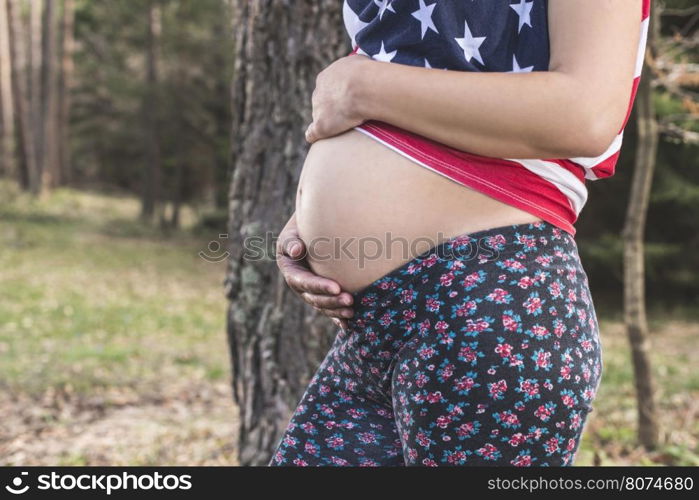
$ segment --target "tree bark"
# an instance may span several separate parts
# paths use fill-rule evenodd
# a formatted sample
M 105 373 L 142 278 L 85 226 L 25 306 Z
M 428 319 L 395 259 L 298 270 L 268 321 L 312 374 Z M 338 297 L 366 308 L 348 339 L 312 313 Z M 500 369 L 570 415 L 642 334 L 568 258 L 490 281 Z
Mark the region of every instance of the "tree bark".
M 293 212 L 295 189 L 308 146 L 303 133 L 311 118 L 310 99 L 317 73 L 334 60 L 348 53 L 350 48 L 342 29 L 341 2 L 319 2 L 312 0 L 233 0 L 233 11 L 236 37 L 234 53 L 233 100 L 232 174 L 229 195 L 229 258 L 225 292 L 230 301 L 227 326 L 233 372 L 233 395 L 240 408 L 239 455 L 242 466 L 266 464 L 307 384 L 329 346 L 332 324 L 326 317 L 319 317 L 288 289 L 274 262 L 274 241 L 265 238 L 265 258 L 246 257 L 246 238 L 276 236 Z
M 143 114 L 146 131 L 146 157 L 147 163 L 144 170 L 141 217 L 146 220 L 153 220 L 160 197 L 161 173 L 161 156 L 158 115 L 159 111 L 158 100 L 158 58 L 161 28 L 161 14 L 160 7 L 156 0 L 150 0 L 148 7 L 148 14 L 146 40 L 146 80 L 147 88 L 145 100 L 143 107 Z
M 58 146 L 59 176 L 62 184 L 70 184 L 73 176 L 72 167 L 72 160 L 70 142 L 71 92 L 74 68 L 73 56 L 74 48 L 74 23 L 75 7 L 74 0 L 64 0 L 61 24 L 61 54 L 61 62 L 59 82 L 58 127 Z
M 42 14 L 41 59 L 41 105 L 40 114 L 41 142 L 39 150 L 42 192 L 54 187 L 60 182 L 59 173 L 59 165 L 57 141 L 58 109 L 58 81 L 56 77 L 56 37 L 55 0 L 46 0 Z
M 8 178 L 15 177 L 15 170 L 13 158 L 14 152 L 14 138 L 15 134 L 13 104 L 13 94 L 12 90 L 10 58 L 8 35 L 8 25 L 6 0 L 0 0 L 0 173 Z
M 33 141 L 30 146 L 34 149 L 34 156 L 39 177 L 39 186 L 31 190 L 39 195 L 43 186 L 42 180 L 43 174 L 43 157 L 44 135 L 45 130 L 42 124 L 42 41 L 42 24 L 44 0 L 29 0 L 29 28 L 27 32 L 27 65 L 28 97 L 31 116 L 31 126 L 33 133 Z
M 624 247 L 624 318 L 631 349 L 638 410 L 638 437 L 643 446 L 650 450 L 657 446 L 659 438 L 659 430 L 653 378 L 649 354 L 649 339 L 645 303 L 644 246 L 644 234 L 651 187 L 656 160 L 658 140 L 658 125 L 653 104 L 651 79 L 653 75 L 646 59 L 635 102 L 638 137 L 631 191 L 622 236 Z M 659 12 L 656 2 L 652 2 L 648 41 L 648 50 L 654 50 L 654 41 L 658 39 L 658 27 Z
M 8 24 L 8 46 L 10 57 L 10 67 L 12 90 L 14 101 L 14 114 L 18 132 L 16 136 L 18 140 L 17 147 L 19 161 L 20 185 L 34 194 L 39 194 L 40 183 L 39 173 L 35 153 L 35 144 L 32 124 L 33 120 L 32 113 L 28 100 L 28 93 L 26 87 L 27 79 L 22 78 L 20 67 L 19 37 L 21 32 L 21 24 L 17 7 L 17 0 L 6 0 L 6 4 Z

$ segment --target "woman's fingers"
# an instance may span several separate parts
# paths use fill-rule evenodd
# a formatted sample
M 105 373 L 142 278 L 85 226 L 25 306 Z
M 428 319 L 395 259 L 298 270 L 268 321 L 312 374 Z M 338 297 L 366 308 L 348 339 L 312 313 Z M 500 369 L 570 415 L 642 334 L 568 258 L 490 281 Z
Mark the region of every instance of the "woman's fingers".
M 348 328 L 348 321 L 346 320 L 342 320 L 335 318 L 332 319 L 332 320 L 335 325 L 340 328 L 344 330 L 344 329 Z
M 350 318 L 354 315 L 354 311 L 350 308 L 337 308 L 339 309 L 331 308 L 330 309 L 324 308 L 320 308 L 316 306 L 313 306 L 315 310 L 316 310 L 322 314 L 331 318 L 336 318 L 341 320 Z
M 278 259 L 278 265 L 288 285 L 298 293 L 308 292 L 314 294 L 320 295 L 324 294 L 329 295 L 338 295 L 341 291 L 340 285 L 334 281 L 317 275 L 311 271 L 304 265 L 288 257 L 284 256 Z
M 301 294 L 305 301 L 311 305 L 323 309 L 330 309 L 347 308 L 352 305 L 353 300 L 352 295 L 346 292 L 344 292 L 338 295 L 333 295 L 317 294 L 309 292 L 305 292 Z

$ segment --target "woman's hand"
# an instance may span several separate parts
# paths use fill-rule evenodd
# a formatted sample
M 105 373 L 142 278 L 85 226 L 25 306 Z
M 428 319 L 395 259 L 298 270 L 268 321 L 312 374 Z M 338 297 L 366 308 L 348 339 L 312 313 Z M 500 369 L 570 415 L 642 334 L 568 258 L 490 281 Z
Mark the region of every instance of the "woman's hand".
M 350 307 L 353 300 L 352 295 L 346 292 L 342 292 L 340 285 L 334 281 L 317 275 L 311 271 L 305 260 L 306 246 L 299 236 L 294 213 L 280 233 L 276 246 L 276 258 L 277 264 L 288 286 L 300 295 L 302 299 L 323 314 L 331 318 L 336 325 L 343 329 L 347 327 L 347 319 L 353 315 L 353 311 Z
M 371 58 L 358 54 L 353 54 L 336 60 L 319 73 L 316 79 L 316 86 L 312 96 L 312 113 L 313 121 L 306 130 L 306 140 L 311 143 L 321 139 L 337 135 L 350 129 L 360 124 L 368 118 L 361 111 L 360 84 L 364 81 L 363 72 L 367 65 L 375 63 Z

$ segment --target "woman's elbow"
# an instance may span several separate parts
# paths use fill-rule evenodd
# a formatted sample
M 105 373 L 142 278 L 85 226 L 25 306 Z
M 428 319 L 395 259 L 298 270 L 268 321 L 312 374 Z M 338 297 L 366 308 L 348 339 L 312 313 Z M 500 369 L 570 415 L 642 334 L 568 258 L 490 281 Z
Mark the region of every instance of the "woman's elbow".
M 604 114 L 591 113 L 587 110 L 577 114 L 576 119 L 570 120 L 570 125 L 562 135 L 561 148 L 561 158 L 590 157 L 594 158 L 602 155 L 607 151 L 618 135 L 619 127 L 614 121 L 606 118 Z

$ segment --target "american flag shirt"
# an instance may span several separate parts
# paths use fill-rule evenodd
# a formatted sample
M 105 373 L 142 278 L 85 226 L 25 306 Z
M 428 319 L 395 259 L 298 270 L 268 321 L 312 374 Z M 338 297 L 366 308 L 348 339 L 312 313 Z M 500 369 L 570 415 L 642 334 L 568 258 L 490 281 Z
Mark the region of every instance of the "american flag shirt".
M 548 0 L 344 0 L 343 19 L 354 53 L 363 54 L 379 61 L 438 69 L 465 71 L 514 72 L 549 71 L 549 42 L 547 16 Z M 605 153 L 597 157 L 583 157 L 560 159 L 510 159 L 481 156 L 456 149 L 384 122 L 372 119 L 354 128 L 417 163 L 457 182 L 533 214 L 574 235 L 574 224 L 587 200 L 586 181 L 612 176 L 618 159 L 625 126 L 629 118 L 640 78 L 647 37 L 650 0 L 642 0 L 642 10 L 639 14 L 640 36 L 634 78 L 630 85 L 630 98 L 626 117 L 616 137 Z

